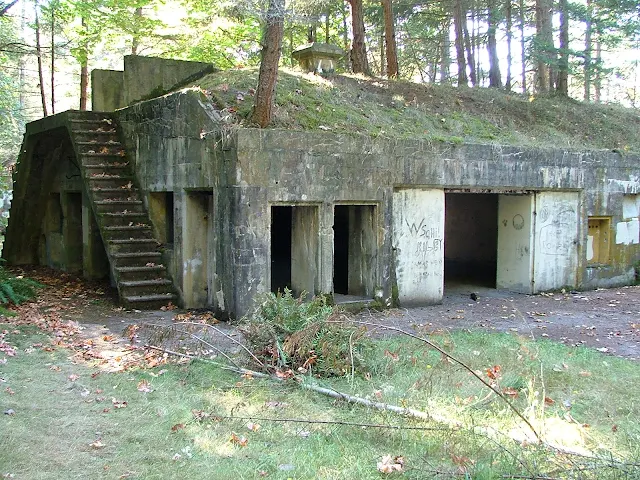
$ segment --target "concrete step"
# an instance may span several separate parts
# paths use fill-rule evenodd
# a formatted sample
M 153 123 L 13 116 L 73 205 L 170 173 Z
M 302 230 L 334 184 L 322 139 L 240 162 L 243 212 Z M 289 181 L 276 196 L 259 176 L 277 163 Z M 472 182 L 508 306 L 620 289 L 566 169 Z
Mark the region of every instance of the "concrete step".
M 156 279 L 133 281 L 122 281 L 121 284 L 124 287 L 136 287 L 151 286 L 155 286 L 172 285 L 171 281 L 165 278 L 156 278 Z
M 166 271 L 166 267 L 162 265 L 146 266 L 128 266 L 116 267 L 116 271 L 119 273 L 141 273 L 158 272 L 162 272 Z
M 156 309 L 165 305 L 169 302 L 175 302 L 177 298 L 176 294 L 170 293 L 165 294 L 137 295 L 128 296 L 124 296 L 123 300 L 125 304 L 132 308 L 143 309 Z
M 95 201 L 95 204 L 100 206 L 123 205 L 142 205 L 143 202 L 140 200 L 126 200 L 115 199 L 111 200 L 103 200 Z
M 159 258 L 163 255 L 159 252 L 155 251 L 145 251 L 143 252 L 131 252 L 113 253 L 111 257 L 118 259 L 135 259 L 142 258 L 146 259 L 151 258 Z
M 153 244 L 157 245 L 160 243 L 154 238 L 131 238 L 127 239 L 116 239 L 108 240 L 108 243 L 114 245 L 140 244 Z

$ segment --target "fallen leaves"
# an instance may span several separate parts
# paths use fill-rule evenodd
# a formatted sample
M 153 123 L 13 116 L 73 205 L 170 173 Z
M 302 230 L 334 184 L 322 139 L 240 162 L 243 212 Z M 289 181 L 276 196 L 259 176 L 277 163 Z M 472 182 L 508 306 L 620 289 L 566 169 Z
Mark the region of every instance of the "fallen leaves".
M 149 393 L 153 392 L 153 388 L 152 388 L 150 383 L 146 380 L 142 380 L 138 383 L 137 388 L 137 390 L 143 393 Z
M 178 423 L 180 424 L 176 424 L 171 427 L 171 432 L 174 433 L 175 433 L 185 428 L 185 424 L 183 423 Z
M 242 447 L 246 447 L 248 444 L 248 439 L 243 436 L 239 436 L 235 433 L 233 431 L 230 438 L 230 442 L 235 445 Z
M 128 404 L 127 401 L 121 401 L 117 400 L 114 398 L 112 398 L 112 402 L 113 406 L 115 409 L 119 409 L 126 408 Z
M 89 446 L 94 449 L 101 449 L 105 447 L 105 444 L 100 440 L 102 439 L 98 439 L 93 442 L 90 443 Z
M 381 460 L 377 462 L 377 470 L 384 474 L 389 474 L 397 472 L 402 472 L 404 468 L 405 462 L 404 457 L 398 456 L 384 455 Z

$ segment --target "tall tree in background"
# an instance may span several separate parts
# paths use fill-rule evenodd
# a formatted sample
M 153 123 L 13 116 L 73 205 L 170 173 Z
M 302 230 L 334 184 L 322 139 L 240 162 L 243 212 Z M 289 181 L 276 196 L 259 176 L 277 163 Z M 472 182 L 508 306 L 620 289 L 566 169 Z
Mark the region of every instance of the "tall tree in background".
M 569 69 L 569 13 L 568 0 L 559 0 L 558 7 L 560 15 L 560 43 L 558 67 L 556 87 L 556 92 L 563 96 L 568 97 L 569 93 L 568 85 Z
M 4 16 L 12 6 L 13 6 L 19 1 L 17 0 L 12 0 L 8 2 L 0 2 L 0 17 Z
M 398 78 L 398 67 L 397 46 L 395 28 L 395 20 L 391 0 L 381 0 L 383 10 L 385 38 L 386 66 L 386 73 L 388 78 Z
M 36 53 L 38 68 L 39 86 L 42 106 L 43 116 L 48 116 L 48 112 L 46 98 L 44 80 L 44 76 L 40 35 L 40 22 L 39 20 L 40 16 L 38 0 L 35 0 L 34 5 L 34 23 L 35 31 L 36 49 Z
M 352 68 L 353 73 L 362 73 L 366 75 L 371 75 L 366 49 L 363 5 L 362 0 L 347 0 L 351 7 L 352 27 L 353 37 L 350 55 Z
M 591 97 L 591 87 L 592 65 L 592 36 L 593 0 L 587 0 L 587 6 L 585 22 L 585 39 L 584 62 L 584 101 L 590 101 Z
M 464 40 L 463 25 L 466 21 L 466 16 L 464 13 L 462 6 L 462 0 L 454 0 L 454 7 L 453 11 L 455 34 L 455 44 L 457 64 L 457 82 L 458 86 L 467 85 L 468 79 L 466 69 L 466 65 L 464 45 Z
M 258 84 L 255 96 L 255 102 L 250 118 L 250 122 L 264 128 L 272 121 L 279 62 L 281 53 L 284 26 L 285 0 L 269 0 L 269 6 L 266 15 L 266 25 L 262 43 L 262 50 Z
M 501 74 L 498 55 L 497 46 L 496 33 L 498 25 L 498 16 L 497 7 L 494 0 L 488 0 L 488 8 L 487 13 L 488 25 L 487 36 L 488 40 L 487 44 L 487 48 L 489 60 L 489 73 L 490 87 L 501 88 L 502 84 Z
M 552 24 L 553 8 L 553 0 L 536 0 L 536 35 L 534 41 L 534 47 L 537 64 L 537 88 L 539 92 L 548 92 L 552 89 L 554 82 L 553 66 L 554 64 L 553 28 Z

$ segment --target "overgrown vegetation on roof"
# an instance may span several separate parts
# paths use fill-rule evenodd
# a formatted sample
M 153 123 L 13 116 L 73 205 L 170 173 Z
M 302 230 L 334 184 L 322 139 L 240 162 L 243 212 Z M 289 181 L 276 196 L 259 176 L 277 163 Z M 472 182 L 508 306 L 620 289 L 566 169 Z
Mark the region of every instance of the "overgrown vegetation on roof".
M 488 143 L 580 149 L 605 149 L 623 152 L 640 152 L 640 112 L 616 105 L 588 104 L 558 97 L 532 97 L 485 88 L 461 88 L 443 85 L 413 83 L 406 81 L 390 81 L 351 75 L 338 75 L 328 78 L 281 68 L 277 88 L 275 119 L 270 127 L 297 130 L 322 130 L 345 134 L 359 133 L 376 137 L 407 138 L 452 142 Z M 257 83 L 258 70 L 254 68 L 229 70 L 208 75 L 198 81 L 197 85 L 208 93 L 219 108 L 235 115 L 240 123 L 246 124 L 253 102 L 253 90 Z

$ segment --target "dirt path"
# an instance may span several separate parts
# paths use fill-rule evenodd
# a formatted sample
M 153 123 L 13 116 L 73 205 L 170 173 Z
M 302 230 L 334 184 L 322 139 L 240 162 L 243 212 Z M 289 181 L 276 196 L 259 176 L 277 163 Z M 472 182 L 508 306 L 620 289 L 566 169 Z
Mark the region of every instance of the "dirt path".
M 472 290 L 463 285 L 446 291 L 442 305 L 408 309 L 394 309 L 383 312 L 361 312 L 356 318 L 408 329 L 414 328 L 427 333 L 442 329 L 476 328 L 512 332 L 537 338 L 547 338 L 572 346 L 582 345 L 595 348 L 607 354 L 640 360 L 640 286 L 560 294 L 524 295 L 490 289 Z M 80 323 L 81 335 L 115 351 L 129 342 L 123 333 L 128 325 L 150 323 L 171 326 L 175 317 L 198 320 L 200 315 L 211 315 L 206 312 L 186 312 L 178 310 L 139 311 L 123 309 L 117 305 L 115 293 L 107 284 L 87 282 L 75 276 L 40 268 L 14 271 L 38 280 L 48 286 L 40 291 L 38 301 L 29 309 L 23 308 L 20 315 L 27 315 L 35 311 Z M 237 351 L 237 345 L 221 335 L 215 335 L 215 347 L 227 352 Z M 233 338 L 240 338 L 240 334 L 232 325 L 221 323 L 215 326 Z M 478 301 L 470 300 L 470 291 L 478 292 Z
M 415 328 L 427 332 L 443 329 L 477 328 L 489 330 L 514 332 L 536 338 L 546 338 L 557 341 L 569 346 L 586 346 L 598 349 L 602 352 L 640 361 L 640 286 L 625 287 L 584 292 L 526 295 L 497 291 L 492 289 L 472 290 L 459 287 L 446 295 L 442 305 L 419 308 L 391 310 L 380 314 L 362 313 L 358 316 L 368 319 L 374 318 L 376 322 L 404 328 Z M 478 292 L 479 299 L 475 301 L 470 298 L 470 291 Z

